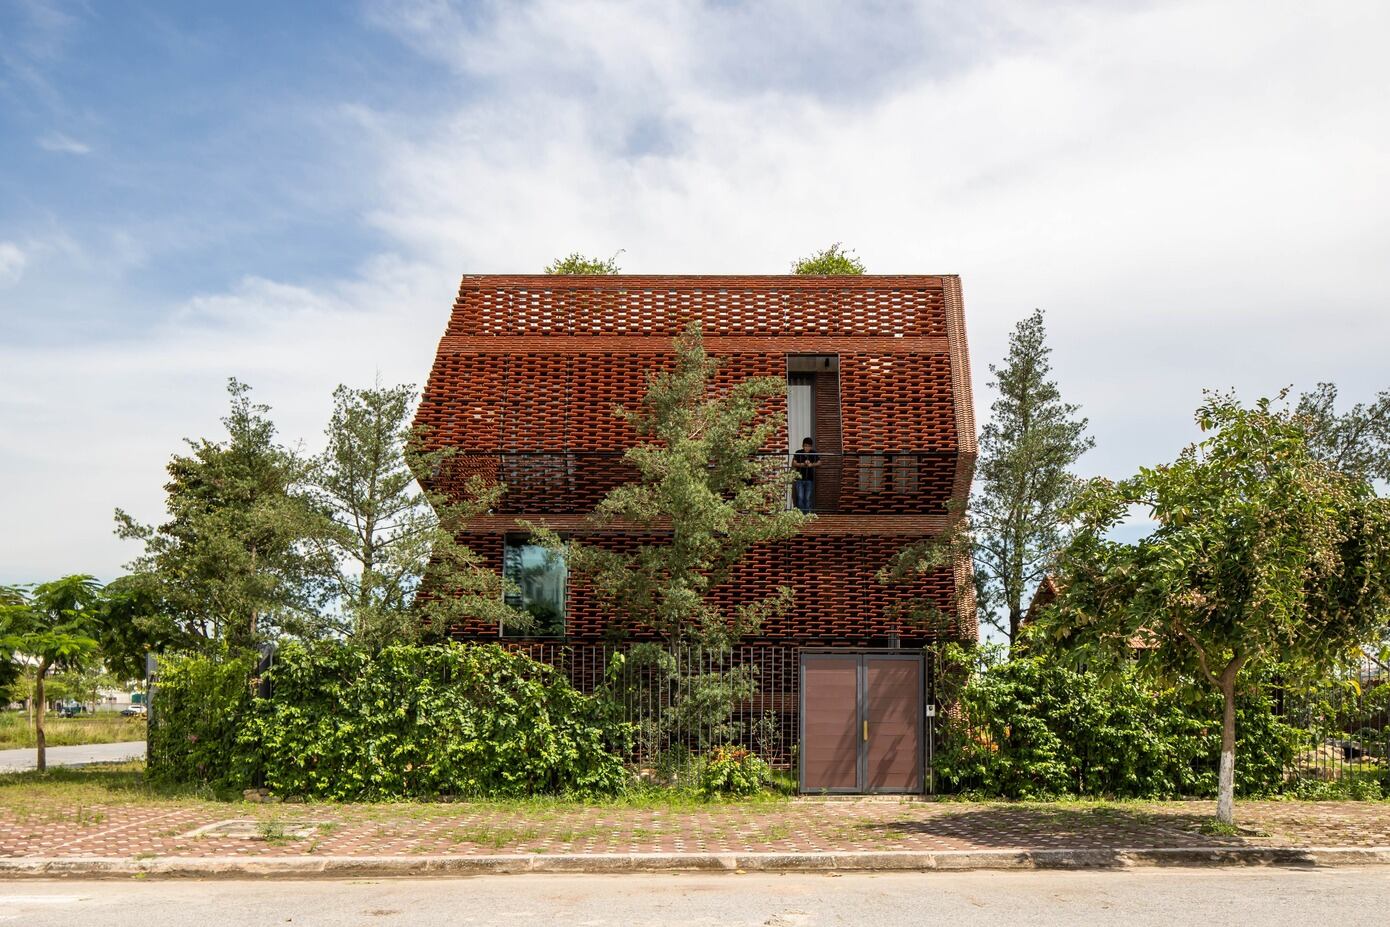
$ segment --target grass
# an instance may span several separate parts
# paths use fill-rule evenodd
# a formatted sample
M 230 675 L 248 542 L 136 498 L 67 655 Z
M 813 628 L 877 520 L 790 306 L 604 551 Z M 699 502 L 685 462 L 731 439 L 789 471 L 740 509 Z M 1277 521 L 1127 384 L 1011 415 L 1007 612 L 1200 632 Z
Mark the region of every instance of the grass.
M 214 797 L 207 791 L 192 787 L 163 788 L 146 781 L 143 760 L 81 767 L 52 767 L 42 775 L 34 771 L 0 774 L 0 811 L 14 814 L 43 807 L 88 808 L 104 808 L 127 805 L 203 803 Z
M 164 786 L 148 781 L 143 760 L 124 763 L 100 764 L 82 767 L 52 767 L 46 772 L 0 773 L 0 814 L 15 817 L 36 813 L 36 809 L 106 808 L 133 805 L 190 806 L 217 803 L 226 811 L 228 805 L 237 805 L 238 813 L 261 808 L 253 813 L 271 813 L 271 809 L 286 810 L 286 805 L 242 805 L 239 793 L 219 795 L 205 786 Z M 426 821 L 453 818 L 469 812 L 504 812 L 535 821 L 552 821 L 576 809 L 591 808 L 678 811 L 717 807 L 736 807 L 754 805 L 776 805 L 787 801 L 787 797 L 769 792 L 751 798 L 706 800 L 689 791 L 638 785 L 617 796 L 595 798 L 540 796 L 522 798 L 445 801 L 400 801 L 373 803 L 311 802 L 300 807 L 331 805 L 344 809 L 351 808 L 355 820 Z
M 443 836 L 455 843 L 465 842 L 497 849 L 516 843 L 537 838 L 541 832 L 534 828 L 500 828 L 479 827 L 444 832 Z
M 46 715 L 45 724 L 46 742 L 48 746 L 61 746 L 110 743 L 144 740 L 146 735 L 146 723 L 144 718 L 124 718 L 115 712 L 95 714 L 91 716 L 67 719 L 58 717 L 55 711 Z M 36 748 L 36 737 L 28 712 L 2 711 L 0 715 L 0 749 Z

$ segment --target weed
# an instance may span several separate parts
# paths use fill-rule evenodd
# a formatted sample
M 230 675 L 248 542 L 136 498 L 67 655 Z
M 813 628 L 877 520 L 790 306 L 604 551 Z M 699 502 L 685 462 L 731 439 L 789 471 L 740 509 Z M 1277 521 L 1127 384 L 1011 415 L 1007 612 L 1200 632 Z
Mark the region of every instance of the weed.
M 260 822 L 258 829 L 260 838 L 267 842 L 279 842 L 287 839 L 283 823 L 274 817 L 270 819 Z
M 517 829 L 507 828 L 476 827 L 467 829 L 447 831 L 441 835 L 455 843 L 471 843 L 496 849 L 522 841 L 534 839 L 539 836 L 539 830 L 534 828 Z
M 1235 825 L 1222 822 L 1216 819 L 1209 819 L 1202 822 L 1199 829 L 1201 833 L 1210 836 L 1214 836 L 1235 837 L 1240 835 L 1240 830 Z

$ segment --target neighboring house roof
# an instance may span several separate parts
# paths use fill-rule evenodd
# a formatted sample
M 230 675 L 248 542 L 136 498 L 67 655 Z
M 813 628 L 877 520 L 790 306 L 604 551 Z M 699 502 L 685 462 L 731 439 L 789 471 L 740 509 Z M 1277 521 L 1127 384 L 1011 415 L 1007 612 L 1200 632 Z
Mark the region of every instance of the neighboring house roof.
M 1035 620 L 1040 610 L 1055 601 L 1060 594 L 1060 588 L 1055 578 L 1050 574 L 1046 574 L 1035 591 L 1021 623 L 1025 626 Z

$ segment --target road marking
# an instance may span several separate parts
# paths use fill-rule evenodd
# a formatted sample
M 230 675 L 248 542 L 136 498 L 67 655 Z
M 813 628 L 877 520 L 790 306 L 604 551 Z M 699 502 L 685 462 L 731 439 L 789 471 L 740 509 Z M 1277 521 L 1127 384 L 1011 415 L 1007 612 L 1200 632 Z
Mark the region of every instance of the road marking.
M 0 895 L 0 905 L 15 904 L 68 904 L 75 903 L 81 900 L 81 896 L 69 895 Z

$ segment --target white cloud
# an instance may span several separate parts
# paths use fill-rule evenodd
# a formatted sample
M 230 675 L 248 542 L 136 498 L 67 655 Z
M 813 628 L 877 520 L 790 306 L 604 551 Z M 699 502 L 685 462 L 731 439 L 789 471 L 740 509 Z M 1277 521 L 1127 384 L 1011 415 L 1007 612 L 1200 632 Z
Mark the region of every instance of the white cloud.
M 0 241 L 0 287 L 15 283 L 19 280 L 23 273 L 28 260 L 26 253 L 15 243 L 7 241 Z
M 118 504 L 157 517 L 163 464 L 183 435 L 214 433 L 228 374 L 252 382 L 288 436 L 317 437 L 336 382 L 423 381 L 461 272 L 532 271 L 571 249 L 613 254 L 632 272 L 782 272 L 796 256 L 837 240 L 851 244 L 876 272 L 955 272 L 963 275 L 980 418 L 987 414 L 987 363 L 1001 357 L 1008 328 L 1036 305 L 1045 309 L 1064 393 L 1082 404 L 1100 444 L 1085 466 L 1114 476 L 1170 456 L 1193 435 L 1189 417 L 1204 387 L 1239 387 L 1247 396 L 1332 378 L 1350 399 L 1385 387 L 1383 352 L 1390 339 L 1390 281 L 1382 267 L 1390 246 L 1390 123 L 1381 116 L 1390 67 L 1378 44 L 1390 28 L 1390 7 L 1378 2 L 1321 5 L 1234 1 L 1145 5 L 993 3 L 970 15 L 954 4 L 924 4 L 894 17 L 840 22 L 836 6 L 577 3 L 554 0 L 464 12 L 442 1 L 378 6 L 373 19 L 458 75 L 459 102 L 428 117 L 345 105 L 355 124 L 343 138 L 372 166 L 353 195 L 390 250 L 344 281 L 247 279 L 229 292 L 201 294 L 168 308 L 166 324 L 146 337 L 22 350 L 0 346 L 0 484 L 19 488 L 5 510 L 25 531 L 0 537 L 1 579 L 41 578 L 79 568 L 110 576 L 133 552 L 109 537 L 109 509 Z
M 852 243 L 875 271 L 955 271 L 963 277 L 979 383 L 1012 322 L 1037 304 L 1048 310 L 1063 386 L 1092 413 L 1102 442 L 1092 465 L 1116 471 L 1170 451 L 1204 385 L 1272 392 L 1285 382 L 1329 377 L 1369 391 L 1390 333 L 1390 285 L 1380 265 L 1390 245 L 1390 123 L 1379 117 L 1390 68 L 1377 43 L 1390 27 L 1390 7 L 1350 2 L 1330 10 L 1292 3 L 1194 2 L 1157 6 L 993 5 L 990 13 L 1009 39 L 976 47 L 972 66 L 911 68 L 857 100 L 782 88 L 740 88 L 712 79 L 705 61 L 724 58 L 689 3 L 639 7 L 552 2 L 505 9 L 479 23 L 439 14 L 404 19 L 403 33 L 472 80 L 488 80 L 490 94 L 407 132 L 382 113 L 374 135 L 383 153 L 383 194 L 372 220 L 412 252 L 477 270 L 534 268 L 575 246 L 606 254 L 623 246 L 625 268 L 636 271 L 778 271 L 799 253 L 837 239 Z M 634 123 L 655 117 L 677 130 L 681 142 L 669 153 L 628 152 L 624 139 Z M 786 56 L 772 16 L 752 28 L 771 62 Z M 922 16 L 877 27 L 917 34 L 926 54 L 936 47 Z
M 39 138 L 37 142 L 40 148 L 50 152 L 80 155 L 87 155 L 93 150 L 89 145 L 79 141 L 65 134 L 57 132 L 53 132 Z
M 0 485 L 12 488 L 5 500 L 7 523 L 26 527 L 0 536 L 0 582 L 50 578 L 63 572 L 88 571 L 110 579 L 137 551 L 112 536 L 111 510 L 118 505 L 149 521 L 162 515 L 163 466 L 185 437 L 218 436 L 225 407 L 225 381 L 231 375 L 253 385 L 257 400 L 269 403 L 286 442 L 317 446 L 336 384 L 369 385 L 379 371 L 384 381 L 423 383 L 458 279 L 447 281 L 441 271 L 383 256 L 350 281 L 302 288 L 249 278 L 232 292 L 189 299 L 161 329 L 116 341 L 20 348 L 0 344 Z

